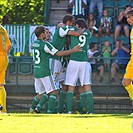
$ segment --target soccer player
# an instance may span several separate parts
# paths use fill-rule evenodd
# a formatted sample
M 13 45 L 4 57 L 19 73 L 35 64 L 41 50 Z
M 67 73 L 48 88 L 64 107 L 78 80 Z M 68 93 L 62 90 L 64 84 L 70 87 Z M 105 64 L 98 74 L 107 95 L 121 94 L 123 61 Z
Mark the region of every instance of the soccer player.
M 86 30 L 85 30 L 82 35 L 78 36 L 80 37 L 70 36 L 71 40 L 71 48 L 72 48 L 78 44 L 82 48 L 81 51 L 74 53 L 73 52 L 70 56 L 70 60 L 67 67 L 66 75 L 65 84 L 68 85 L 68 90 L 66 98 L 67 104 L 67 113 L 72 113 L 72 107 L 73 99 L 74 89 L 77 84 L 78 80 L 81 86 L 79 90 L 80 90 L 81 103 L 82 109 L 83 107 L 82 113 L 87 113 L 87 105 L 89 108 L 89 113 L 93 113 L 93 94 L 91 90 L 91 67 L 89 62 L 88 61 L 87 53 L 88 47 L 87 47 L 89 43 L 90 37 L 90 31 Z M 84 28 L 88 28 L 87 27 L 85 20 L 80 18 L 75 21 L 75 26 L 76 26 L 75 30 Z
M 132 83 L 133 77 L 133 27 L 130 34 L 131 46 L 131 55 L 130 60 L 127 65 L 126 69 L 122 83 L 125 88 L 129 94 L 129 96 L 131 99 L 132 101 L 133 99 L 133 87 Z M 127 20 L 130 25 L 133 26 L 133 9 L 131 9 L 131 10 L 127 12 Z
M 0 26 L 0 113 L 2 114 L 6 113 L 6 92 L 4 87 L 5 83 L 5 74 L 8 64 L 8 53 L 11 47 L 11 44 L 9 39 L 8 34 L 5 28 L 1 25 Z
M 58 23 L 57 28 L 53 37 L 52 43 L 55 48 L 59 50 L 59 51 L 63 49 L 69 38 L 67 37 L 70 35 L 74 36 L 78 36 L 82 34 L 84 32 L 85 28 L 81 29 L 77 31 L 74 31 L 73 25 L 74 23 L 74 17 L 72 15 L 68 14 L 66 14 L 63 19 L 63 23 Z M 51 70 L 53 74 L 55 82 L 57 83 L 60 82 L 62 86 L 62 89 L 60 90 L 59 97 L 59 113 L 62 113 L 63 112 L 64 102 L 66 98 L 67 86 L 63 84 L 65 77 L 65 71 L 66 67 L 65 69 L 62 64 L 64 63 L 64 58 L 62 63 L 61 59 L 62 60 L 60 57 L 56 56 L 52 56 L 51 61 Z
M 48 42 L 46 42 L 44 41 L 45 35 L 45 30 L 44 26 L 39 26 L 37 27 L 36 27 L 35 31 L 34 31 L 37 38 L 37 40 L 33 43 L 32 47 L 33 51 L 34 69 L 35 88 L 37 95 L 33 98 L 32 105 L 30 109 L 30 113 L 34 112 L 34 110 L 39 100 L 40 104 L 40 108 L 48 99 L 48 109 L 47 113 L 52 113 L 54 109 L 54 106 L 56 98 L 57 89 L 54 83 L 54 80 L 49 67 L 49 58 L 53 55 L 61 56 L 65 56 L 71 54 L 72 52 L 76 52 L 79 51 L 80 48 L 77 46 L 75 48 L 65 51 L 58 51 L 55 47 L 54 49 L 53 45 Z M 49 99 L 48 97 L 47 93 L 48 95 L 49 93 Z M 36 110 L 37 112 L 38 114 L 38 110 Z

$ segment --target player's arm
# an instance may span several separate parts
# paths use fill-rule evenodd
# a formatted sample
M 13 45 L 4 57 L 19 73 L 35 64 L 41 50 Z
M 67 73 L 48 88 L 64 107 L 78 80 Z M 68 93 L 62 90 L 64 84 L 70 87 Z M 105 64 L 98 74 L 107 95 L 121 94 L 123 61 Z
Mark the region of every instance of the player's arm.
M 67 35 L 78 36 L 79 36 L 84 32 L 86 28 L 80 29 L 76 31 L 73 30 L 75 29 L 68 29 L 70 28 L 63 29 L 61 26 L 59 29 L 59 33 L 60 37 L 63 37 Z
M 58 51 L 51 43 L 47 42 L 44 42 L 47 44 L 44 46 L 44 50 L 46 53 L 50 53 L 51 55 L 64 56 L 70 55 L 71 53 L 80 51 L 81 48 L 77 45 L 78 46 L 76 46 L 72 49 L 64 51 Z
M 84 29 L 80 29 L 77 31 L 72 30 L 68 31 L 68 35 L 76 36 L 80 36 L 86 29 L 87 28 L 82 28 Z
M 6 49 L 7 54 L 11 48 L 11 44 L 10 40 L 8 36 L 8 33 L 6 31 L 5 37 Z
M 81 49 L 78 45 L 76 46 L 72 49 L 63 51 L 59 51 L 55 54 L 58 56 L 66 56 L 71 54 L 72 53 L 77 52 Z

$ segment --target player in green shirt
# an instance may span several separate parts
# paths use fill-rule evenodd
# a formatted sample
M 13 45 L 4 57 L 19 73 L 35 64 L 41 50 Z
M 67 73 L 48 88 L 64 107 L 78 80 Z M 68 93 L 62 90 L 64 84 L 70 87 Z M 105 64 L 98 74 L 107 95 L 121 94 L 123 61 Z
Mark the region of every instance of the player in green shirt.
M 81 86 L 79 91 L 80 93 L 81 103 L 82 109 L 83 107 L 82 113 L 87 113 L 87 107 L 89 107 L 89 113 L 93 113 L 93 94 L 91 90 L 91 67 L 89 62 L 88 61 L 87 53 L 89 41 L 90 39 L 90 31 L 86 30 L 85 30 L 82 35 L 81 35 L 78 37 L 70 36 L 71 40 L 71 48 L 75 47 L 77 44 L 82 48 L 81 51 L 76 52 L 71 54 L 70 56 L 70 60 L 68 65 L 67 68 L 65 83 L 67 86 L 68 84 L 68 90 L 66 98 L 67 104 L 67 113 L 72 113 L 72 108 L 74 89 L 77 85 L 78 80 L 80 85 Z M 83 19 L 79 18 L 81 19 L 77 19 L 75 23 L 76 28 L 74 30 L 82 29 L 83 28 L 87 28 L 86 21 L 85 23 L 84 19 Z
M 59 51 L 55 48 L 53 46 L 51 43 L 47 42 L 44 41 L 45 35 L 45 30 L 44 26 L 39 26 L 37 27 L 36 27 L 35 31 L 34 31 L 37 38 L 36 42 L 35 40 L 32 46 L 33 52 L 34 70 L 34 71 L 35 89 L 37 94 L 34 98 L 32 102 L 32 105 L 30 109 L 30 113 L 32 113 L 35 111 L 36 113 L 40 112 L 38 110 L 34 110 L 39 101 L 40 107 L 40 109 L 42 105 L 48 100 L 48 109 L 47 113 L 52 113 L 54 109 L 54 105 L 56 100 L 56 95 L 57 91 L 56 85 L 55 87 L 53 76 L 51 75 L 51 71 L 49 65 L 49 58 L 53 55 L 61 56 L 65 56 L 71 54 L 71 53 L 79 51 L 79 46 L 77 46 L 70 50 L 64 51 Z M 48 95 L 49 93 L 49 97 L 48 99 Z
M 54 47 L 59 50 L 63 50 L 65 45 L 67 41 L 68 36 L 70 35 L 74 36 L 78 36 L 82 34 L 84 32 L 85 28 L 77 30 L 78 31 L 74 31 L 74 26 L 73 28 L 74 21 L 74 17 L 72 15 L 68 14 L 66 14 L 63 19 L 63 23 L 59 23 L 56 30 L 54 35 L 53 38 L 52 42 Z M 52 56 L 51 61 L 50 59 L 51 69 L 52 73 L 54 77 L 54 80 L 58 88 L 59 83 L 59 81 L 62 86 L 62 89 L 60 90 L 59 97 L 59 113 L 62 113 L 63 111 L 64 102 L 66 98 L 67 86 L 63 84 L 65 77 L 66 66 L 65 69 L 62 65 L 62 62 L 60 57 L 56 56 Z

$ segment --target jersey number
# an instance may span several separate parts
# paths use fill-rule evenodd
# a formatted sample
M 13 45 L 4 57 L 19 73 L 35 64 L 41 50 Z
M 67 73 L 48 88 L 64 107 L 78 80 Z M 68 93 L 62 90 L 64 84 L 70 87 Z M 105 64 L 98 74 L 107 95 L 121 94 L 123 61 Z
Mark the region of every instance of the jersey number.
M 39 50 L 35 49 L 37 50 L 33 50 L 33 59 L 35 62 L 35 64 L 39 64 L 40 62 L 40 56 L 39 58 L 40 54 Z
M 86 36 L 84 35 L 80 35 L 79 37 L 80 45 L 79 43 L 80 47 L 83 47 L 86 43 Z

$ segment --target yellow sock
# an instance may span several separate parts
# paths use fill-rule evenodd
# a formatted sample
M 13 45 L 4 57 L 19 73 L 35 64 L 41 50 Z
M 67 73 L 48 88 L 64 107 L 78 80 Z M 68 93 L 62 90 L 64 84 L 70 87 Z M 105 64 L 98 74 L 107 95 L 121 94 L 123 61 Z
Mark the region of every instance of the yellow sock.
M 1 87 L 0 88 L 0 106 L 1 104 L 3 108 L 2 112 L 6 112 L 6 92 L 4 86 L 3 86 Z
M 130 97 L 132 101 L 133 99 L 133 85 L 131 84 L 126 87 L 125 88 L 128 92 L 129 93 L 129 97 Z

